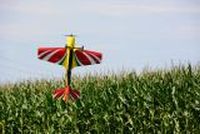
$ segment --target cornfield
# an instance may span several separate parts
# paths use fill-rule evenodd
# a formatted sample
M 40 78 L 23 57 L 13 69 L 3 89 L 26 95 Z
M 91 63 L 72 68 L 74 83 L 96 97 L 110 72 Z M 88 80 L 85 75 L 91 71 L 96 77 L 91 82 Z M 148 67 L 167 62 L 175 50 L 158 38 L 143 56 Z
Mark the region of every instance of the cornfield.
M 71 134 L 82 133 L 153 133 L 200 133 L 200 66 L 182 65 L 166 70 L 144 71 L 139 74 L 135 72 L 126 72 L 115 74 L 111 73 L 106 75 L 87 75 L 81 78 L 77 76 L 73 77 L 72 87 L 75 89 L 80 89 L 81 95 L 81 99 L 75 102 L 70 100 L 66 103 L 62 101 L 57 101 L 52 98 L 52 91 L 57 88 L 64 87 L 64 80 L 37 80 L 25 81 L 12 84 L 0 85 L 0 133 L 67 133 Z

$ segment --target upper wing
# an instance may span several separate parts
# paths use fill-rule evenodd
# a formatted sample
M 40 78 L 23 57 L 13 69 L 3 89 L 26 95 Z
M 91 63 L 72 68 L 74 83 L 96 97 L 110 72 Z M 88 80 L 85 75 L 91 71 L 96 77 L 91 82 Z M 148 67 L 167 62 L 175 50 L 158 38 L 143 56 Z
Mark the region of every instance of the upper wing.
M 63 65 L 63 63 L 67 55 L 66 55 L 67 53 L 66 48 L 60 47 L 51 48 L 53 47 L 49 48 L 39 48 L 38 51 L 38 57 L 39 59 L 47 61 L 53 63 L 61 65 Z
M 81 50 L 75 49 L 74 52 L 75 57 L 74 59 L 76 64 L 72 67 L 79 66 L 89 65 L 96 64 L 100 64 L 102 59 L 102 54 L 99 52 L 92 51 L 86 50 Z

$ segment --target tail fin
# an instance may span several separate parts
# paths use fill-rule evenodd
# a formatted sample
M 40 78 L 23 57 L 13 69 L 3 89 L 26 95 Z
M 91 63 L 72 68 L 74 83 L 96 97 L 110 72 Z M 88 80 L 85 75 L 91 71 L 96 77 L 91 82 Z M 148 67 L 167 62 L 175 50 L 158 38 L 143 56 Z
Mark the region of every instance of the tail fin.
M 80 98 L 80 92 L 77 90 L 72 90 L 70 86 L 65 87 L 67 88 L 62 88 L 54 90 L 53 94 L 53 98 L 55 99 L 59 99 L 62 98 L 65 102 L 69 99 L 69 95 L 73 100 L 76 100 Z

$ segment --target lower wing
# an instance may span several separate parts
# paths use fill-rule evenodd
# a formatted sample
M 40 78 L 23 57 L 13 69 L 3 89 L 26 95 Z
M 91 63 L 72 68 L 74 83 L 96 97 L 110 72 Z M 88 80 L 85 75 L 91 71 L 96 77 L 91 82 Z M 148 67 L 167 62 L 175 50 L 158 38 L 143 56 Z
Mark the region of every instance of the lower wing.
M 83 50 L 75 49 L 74 52 L 74 60 L 75 64 L 74 62 L 73 67 L 80 66 L 91 65 L 96 64 L 100 64 L 102 60 L 102 54 L 99 52 L 91 51 L 87 50 Z
M 57 64 L 62 65 L 63 65 L 63 63 L 67 55 L 66 55 L 67 53 L 66 48 L 60 47 L 54 47 L 56 48 L 51 47 L 49 48 L 39 48 L 38 51 L 38 58 L 42 60 Z

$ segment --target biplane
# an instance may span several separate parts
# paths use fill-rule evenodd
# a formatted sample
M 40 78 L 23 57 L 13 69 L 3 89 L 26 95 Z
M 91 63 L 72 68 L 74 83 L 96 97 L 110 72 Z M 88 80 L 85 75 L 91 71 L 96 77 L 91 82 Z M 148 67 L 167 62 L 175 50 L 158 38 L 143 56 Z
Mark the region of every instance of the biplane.
M 72 89 L 70 85 L 71 81 L 71 70 L 76 67 L 90 65 L 96 64 L 100 64 L 102 60 L 102 54 L 99 52 L 89 50 L 85 50 L 84 47 L 77 47 L 75 43 L 75 36 L 73 35 L 67 35 L 65 47 L 42 47 L 38 48 L 38 58 L 45 61 L 63 66 L 65 68 L 66 72 L 66 87 L 57 89 L 53 91 L 53 98 L 58 99 L 62 98 L 66 103 L 70 96 L 73 100 L 77 100 L 80 96 L 80 92 L 77 90 Z

